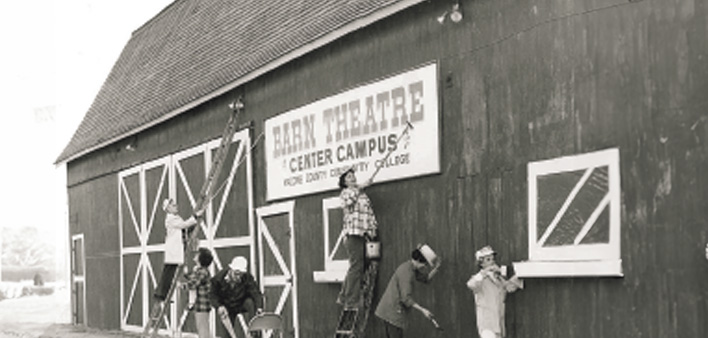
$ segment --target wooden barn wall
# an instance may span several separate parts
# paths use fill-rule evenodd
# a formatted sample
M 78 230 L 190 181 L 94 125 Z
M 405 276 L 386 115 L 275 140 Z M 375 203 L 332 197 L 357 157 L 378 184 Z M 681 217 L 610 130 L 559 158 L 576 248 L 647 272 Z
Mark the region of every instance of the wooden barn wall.
M 706 325 L 699 320 L 708 314 L 704 280 L 708 277 L 703 250 L 706 237 L 706 195 L 699 168 L 706 163 L 705 89 L 708 77 L 706 5 L 691 1 L 462 1 L 463 22 L 438 24 L 436 17 L 450 7 L 451 3 L 425 3 L 346 37 L 245 86 L 250 109 L 272 116 L 373 80 L 435 60 L 439 63 L 442 157 L 442 174 L 376 185 L 368 189 L 380 223 L 384 254 L 378 286 L 381 293 L 396 266 L 407 258 L 415 243 L 426 241 L 445 258 L 444 268 L 432 285 L 417 288 L 417 300 L 438 315 L 448 337 L 475 336 L 474 297 L 464 283 L 476 271 L 473 250 L 489 243 L 497 249 L 502 264 L 527 260 L 527 162 L 615 147 L 621 151 L 622 197 L 622 255 L 625 278 L 552 278 L 527 280 L 527 289 L 508 298 L 507 325 L 510 337 L 681 337 L 706 335 Z M 321 200 L 336 195 L 336 191 L 297 198 L 295 213 L 301 336 L 322 336 L 333 329 L 339 313 L 334 301 L 340 285 L 313 283 L 312 271 L 323 271 Z M 257 206 L 266 204 L 263 152 L 258 149 L 254 168 Z M 434 334 L 426 320 L 414 320 L 408 331 L 411 337 L 428 337 Z M 383 336 L 381 321 L 369 321 L 370 336 Z
M 510 337 L 700 337 L 708 335 L 708 288 L 708 270 L 703 249 L 708 238 L 708 180 L 702 172 L 708 163 L 708 99 L 708 3 L 690 0 L 474 0 L 460 0 L 464 18 L 459 24 L 435 19 L 452 5 L 452 1 L 425 2 L 342 38 L 242 86 L 247 108 L 242 120 L 254 120 L 254 136 L 262 131 L 265 119 L 359 85 L 436 60 L 439 66 L 441 174 L 374 185 L 368 189 L 380 224 L 383 251 L 376 302 L 392 273 L 417 243 L 426 241 L 444 258 L 442 271 L 429 286 L 417 285 L 415 298 L 437 315 L 448 337 L 475 337 L 474 297 L 464 284 L 475 271 L 474 250 L 488 243 L 500 252 L 497 260 L 506 265 L 527 259 L 527 197 L 526 168 L 527 162 L 615 147 L 620 149 L 622 208 L 621 215 L 623 278 L 560 278 L 526 279 L 526 289 L 510 296 L 507 302 L 507 330 Z M 87 261 L 89 326 L 117 328 L 120 297 L 98 287 L 110 268 L 118 272 L 118 247 L 116 172 L 219 136 L 227 115 L 226 105 L 236 93 L 230 93 L 136 136 L 137 152 L 125 151 L 125 140 L 69 163 L 70 210 L 78 215 L 80 232 L 86 232 L 86 256 L 101 257 L 108 264 Z M 300 337 L 319 337 L 332 334 L 340 310 L 334 303 L 340 284 L 314 283 L 312 272 L 324 270 L 321 199 L 337 196 L 337 190 L 295 198 L 295 225 Z M 267 205 L 264 152 L 261 145 L 254 150 L 253 176 L 256 207 Z M 414 311 L 408 337 L 433 337 L 430 324 Z M 371 316 L 367 336 L 384 336 L 382 323 Z M 118 279 L 102 284 L 118 286 Z
M 71 234 L 84 234 L 86 311 L 88 326 L 102 328 L 119 328 L 120 312 L 120 281 L 118 277 L 120 269 L 120 260 L 118 224 L 118 206 L 116 197 L 118 193 L 115 177 L 105 176 L 94 180 L 89 184 L 80 185 L 69 189 L 68 196 Z

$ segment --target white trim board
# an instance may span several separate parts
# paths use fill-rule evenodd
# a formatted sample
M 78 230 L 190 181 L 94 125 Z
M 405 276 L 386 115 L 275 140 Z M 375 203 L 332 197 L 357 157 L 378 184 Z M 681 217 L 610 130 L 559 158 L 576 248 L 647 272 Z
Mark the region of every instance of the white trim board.
M 341 283 L 344 281 L 347 271 L 348 270 L 329 270 L 325 271 L 313 271 L 313 278 L 314 282 L 319 283 Z
M 515 262 L 513 263 L 515 275 L 521 278 L 548 277 L 624 277 L 621 265 L 621 260 L 607 260 L 603 261 L 579 261 L 571 262 L 549 261 L 545 262 L 537 261 Z

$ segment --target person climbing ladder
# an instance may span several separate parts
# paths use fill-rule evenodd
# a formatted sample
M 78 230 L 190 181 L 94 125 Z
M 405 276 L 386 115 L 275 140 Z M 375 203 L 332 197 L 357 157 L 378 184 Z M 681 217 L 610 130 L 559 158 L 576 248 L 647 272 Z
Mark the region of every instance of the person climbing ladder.
M 343 305 L 345 309 L 353 309 L 361 306 L 361 285 L 365 262 L 365 248 L 367 239 L 376 238 L 377 230 L 377 223 L 370 199 L 363 190 L 372 184 L 370 179 L 361 184 L 357 184 L 357 180 L 353 169 L 349 169 L 339 177 L 339 186 L 342 190 L 340 196 L 343 212 L 343 230 L 345 234 L 344 245 L 348 254 L 349 266 L 347 273 L 337 300 L 338 304 Z
M 202 216 L 203 210 L 196 210 L 192 216 L 186 220 L 180 217 L 177 203 L 172 198 L 168 198 L 163 201 L 162 208 L 166 213 L 165 222 L 166 231 L 164 265 L 160 280 L 155 291 L 154 298 L 163 304 L 171 285 L 178 266 L 184 263 L 184 247 L 181 230 L 190 228 L 194 226 L 198 223 L 197 219 Z

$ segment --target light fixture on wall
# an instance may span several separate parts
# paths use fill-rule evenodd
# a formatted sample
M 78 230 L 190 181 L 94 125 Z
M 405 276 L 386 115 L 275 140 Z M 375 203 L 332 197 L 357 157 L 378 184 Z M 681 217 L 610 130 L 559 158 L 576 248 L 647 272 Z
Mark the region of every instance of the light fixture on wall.
M 238 110 L 243 109 L 244 105 L 240 97 L 238 97 L 238 98 L 231 102 L 228 106 L 232 111 L 234 110 Z
M 453 6 L 452 11 L 450 14 L 450 18 L 453 22 L 457 23 L 461 21 L 463 17 L 462 12 L 461 12 L 459 3 L 458 3 Z
M 450 20 L 455 23 L 459 23 L 463 18 L 459 3 L 455 3 L 457 4 L 454 4 L 450 11 L 446 11 L 441 14 L 441 15 L 437 17 L 437 21 L 441 24 L 445 21 L 445 18 L 449 15 Z
M 137 137 L 132 137 L 128 142 L 125 147 L 126 150 L 129 151 L 135 151 L 137 148 Z

